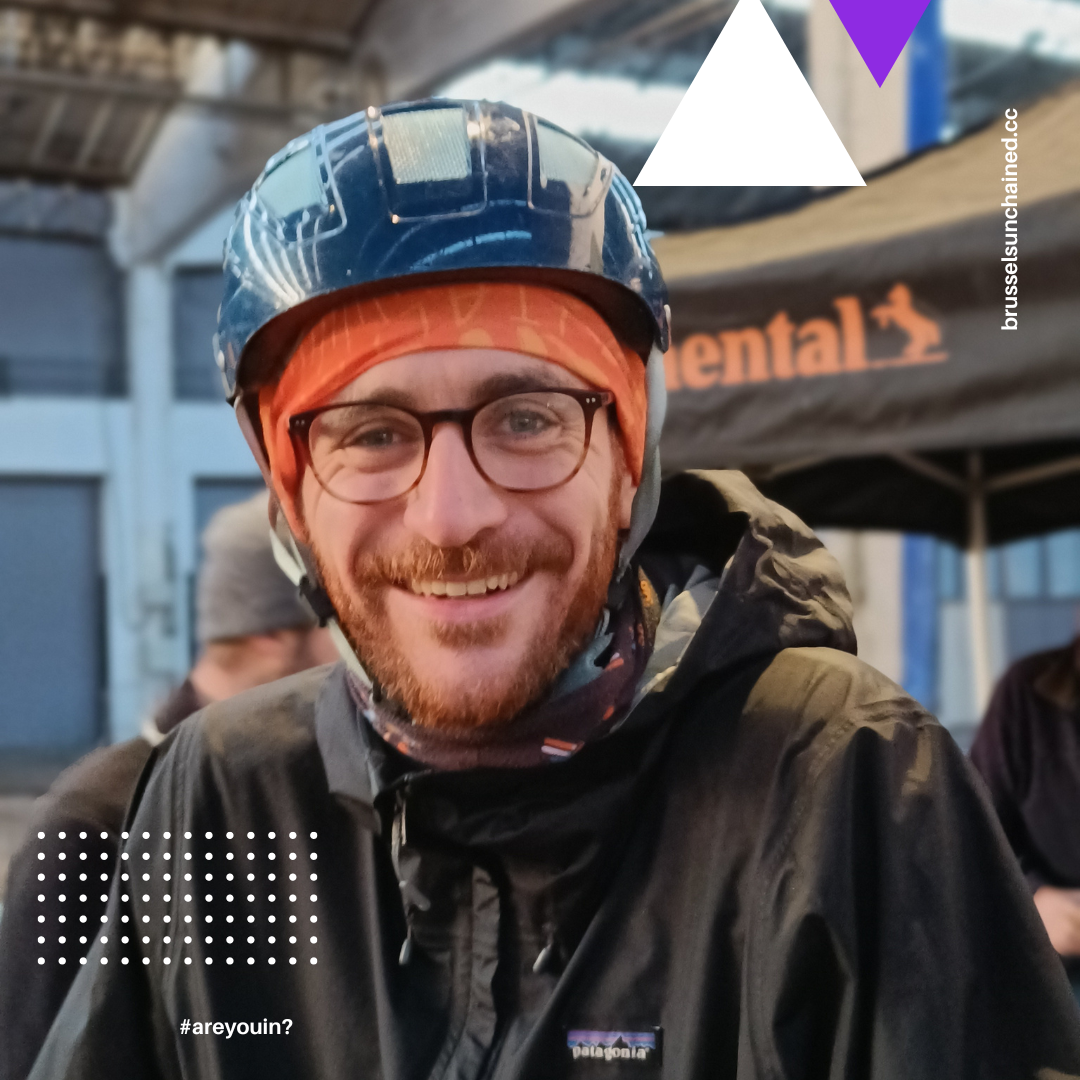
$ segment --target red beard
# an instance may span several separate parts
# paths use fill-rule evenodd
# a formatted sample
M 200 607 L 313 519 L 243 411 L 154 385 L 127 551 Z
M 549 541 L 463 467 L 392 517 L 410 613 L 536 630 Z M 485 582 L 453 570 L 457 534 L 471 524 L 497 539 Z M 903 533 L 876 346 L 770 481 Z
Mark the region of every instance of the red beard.
M 541 571 L 562 577 L 572 566 L 573 550 L 569 537 L 555 533 L 535 543 L 491 539 L 455 548 L 438 548 L 423 540 L 392 556 L 375 553 L 358 563 L 347 587 L 316 554 L 320 575 L 339 617 L 341 628 L 366 669 L 388 696 L 401 704 L 416 723 L 432 728 L 465 730 L 510 721 L 527 706 L 539 699 L 593 634 L 606 600 L 617 554 L 618 542 L 619 476 L 613 479 L 606 524 L 595 532 L 584 577 L 560 625 L 554 626 L 540 613 L 521 667 L 508 682 L 497 685 L 479 679 L 467 690 L 442 688 L 421 678 L 397 642 L 384 603 L 386 586 L 401 586 L 415 580 L 436 580 L 446 577 L 487 577 L 516 572 L 522 576 Z M 444 648 L 463 650 L 497 643 L 508 631 L 509 615 L 468 623 L 433 623 L 430 632 Z

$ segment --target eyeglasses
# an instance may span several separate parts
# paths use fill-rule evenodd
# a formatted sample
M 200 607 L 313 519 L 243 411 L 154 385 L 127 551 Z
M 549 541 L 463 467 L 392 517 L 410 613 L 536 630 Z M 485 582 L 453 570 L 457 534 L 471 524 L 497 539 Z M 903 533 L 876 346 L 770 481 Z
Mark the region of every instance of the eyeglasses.
M 538 492 L 566 483 L 578 472 L 587 455 L 596 411 L 614 401 L 611 391 L 547 389 L 501 396 L 470 409 L 419 412 L 375 402 L 345 403 L 325 406 L 292 416 L 289 421 L 290 436 L 321 486 L 336 499 L 355 504 L 377 503 L 398 497 L 413 489 L 424 475 L 435 427 L 443 423 L 459 424 L 470 459 L 481 476 L 500 489 L 517 492 Z

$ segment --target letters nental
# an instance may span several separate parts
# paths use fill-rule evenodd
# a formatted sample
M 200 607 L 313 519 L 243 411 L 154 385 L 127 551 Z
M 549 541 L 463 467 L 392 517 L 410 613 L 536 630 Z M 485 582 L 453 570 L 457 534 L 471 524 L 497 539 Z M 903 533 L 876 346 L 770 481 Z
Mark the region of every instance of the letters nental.
M 942 334 L 939 323 L 916 309 L 911 289 L 901 281 L 891 288 L 884 301 L 870 308 L 869 315 L 878 329 L 901 331 L 908 339 L 898 356 L 870 357 L 867 351 L 867 321 L 860 298 L 852 295 L 833 298 L 836 318 L 817 317 L 796 324 L 785 310 L 777 312 L 763 328 L 749 326 L 723 330 L 716 334 L 695 333 L 670 348 L 664 358 L 667 389 L 671 392 L 733 386 L 862 372 L 891 367 L 937 363 L 946 360 L 949 354 L 941 348 Z

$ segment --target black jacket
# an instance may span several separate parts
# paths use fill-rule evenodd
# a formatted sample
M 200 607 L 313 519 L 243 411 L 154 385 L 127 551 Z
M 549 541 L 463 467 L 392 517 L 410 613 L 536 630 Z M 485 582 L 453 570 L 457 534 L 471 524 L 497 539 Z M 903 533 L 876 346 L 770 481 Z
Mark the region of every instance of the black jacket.
M 736 473 L 669 483 L 643 566 L 663 597 L 666 582 L 703 560 L 724 571 L 718 594 L 672 677 L 615 730 L 565 761 L 534 769 L 432 773 L 407 761 L 373 735 L 354 708 L 340 668 L 320 669 L 208 708 L 170 739 L 141 800 L 110 905 L 108 941 L 90 953 L 32 1074 L 32 1078 L 321 1078 L 550 1080 L 580 1075 L 697 1078 L 1036 1079 L 1080 1076 L 1080 1017 L 980 784 L 946 732 L 895 685 L 854 658 L 846 595 L 831 558 L 795 518 L 763 499 Z M 185 1031 L 185 1021 L 256 1024 L 259 1035 Z
M 1080 888 L 1080 650 L 1079 639 L 1068 646 L 1026 657 L 1010 667 L 998 684 L 971 749 L 971 759 L 987 785 L 995 809 L 1032 892 L 1045 885 L 1073 889 Z M 1062 958 L 1076 990 L 1080 995 L 1080 957 Z
M 121 841 L 120 834 L 130 798 L 151 751 L 149 743 L 139 738 L 95 750 L 64 771 L 35 806 L 24 840 L 11 859 L 0 929 L 0 1080 L 25 1080 L 87 952 L 94 942 L 103 915 Z M 46 862 L 53 869 L 46 887 L 38 878 Z
M 25 1080 L 73 980 L 97 936 L 121 845 L 120 833 L 138 780 L 152 752 L 148 740 L 140 737 L 94 750 L 64 771 L 36 804 L 24 840 L 12 857 L 9 867 L 0 939 L 0 1080 Z M 169 731 L 203 704 L 189 680 L 185 680 L 163 703 L 151 720 L 162 734 Z M 38 878 L 45 863 L 56 868 L 46 889 Z M 59 874 L 65 872 L 64 888 L 60 888 Z M 46 935 L 40 919 L 51 929 Z
M 1066 647 L 1030 656 L 1014 664 L 999 681 L 971 750 L 971 759 L 986 782 L 1002 825 L 1033 891 L 1042 885 L 1080 889 L 1080 664 L 1080 640 Z

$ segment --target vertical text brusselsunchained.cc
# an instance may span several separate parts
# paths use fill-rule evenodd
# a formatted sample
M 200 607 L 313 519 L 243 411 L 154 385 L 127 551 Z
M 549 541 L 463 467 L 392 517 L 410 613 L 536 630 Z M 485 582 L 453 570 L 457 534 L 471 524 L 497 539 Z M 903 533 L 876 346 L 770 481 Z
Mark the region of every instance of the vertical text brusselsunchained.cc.
M 1005 320 L 1001 330 L 1018 330 L 1018 235 L 1017 228 L 1018 206 L 1018 129 L 1016 109 L 1006 109 L 1005 114 L 1005 128 L 1010 134 L 1000 140 L 1005 144 L 1005 175 L 1001 178 L 1005 185 L 1005 200 L 1001 205 L 1005 210 L 1005 250 L 1001 260 L 1005 265 Z

